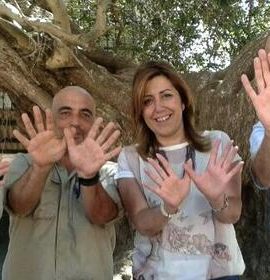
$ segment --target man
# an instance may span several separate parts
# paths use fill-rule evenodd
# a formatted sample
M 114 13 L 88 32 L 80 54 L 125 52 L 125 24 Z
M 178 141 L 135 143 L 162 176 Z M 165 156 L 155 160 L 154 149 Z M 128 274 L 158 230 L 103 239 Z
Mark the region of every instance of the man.
M 2 187 L 4 183 L 4 175 L 7 173 L 9 165 L 9 162 L 5 161 L 1 162 L 0 160 L 0 218 L 1 218 L 3 210 L 2 201 L 3 203 L 3 194 L 1 186 Z
M 10 242 L 7 255 L 4 263 L 2 276 L 3 280 L 42 280 L 61 279 L 92 280 L 113 279 L 113 265 L 112 256 L 115 240 L 114 229 L 112 224 L 108 222 L 116 218 L 118 214 L 117 197 L 113 191 L 113 175 L 107 176 L 101 168 L 107 160 L 117 155 L 120 151 L 120 147 L 112 148 L 120 133 L 111 122 L 104 129 L 100 129 L 102 122 L 101 118 L 95 118 L 95 102 L 88 92 L 81 88 L 72 86 L 60 90 L 53 98 L 52 111 L 46 110 L 45 124 L 38 106 L 33 106 L 34 126 L 27 115 L 23 113 L 22 118 L 28 138 L 16 130 L 13 134 L 27 150 L 28 154 L 19 154 L 11 165 L 5 184 L 6 191 L 5 198 L 5 203 L 10 215 Z
M 252 160 L 252 164 L 251 168 L 254 181 L 257 187 L 261 189 L 268 189 L 270 186 L 270 174 L 269 170 L 270 162 L 270 54 L 265 53 L 267 51 L 260 49 L 257 56 L 254 60 L 255 79 L 257 84 L 257 91 L 256 93 L 246 75 L 242 75 L 241 79 L 244 87 L 252 102 L 256 111 L 259 121 L 253 128 L 250 139 L 250 149 Z

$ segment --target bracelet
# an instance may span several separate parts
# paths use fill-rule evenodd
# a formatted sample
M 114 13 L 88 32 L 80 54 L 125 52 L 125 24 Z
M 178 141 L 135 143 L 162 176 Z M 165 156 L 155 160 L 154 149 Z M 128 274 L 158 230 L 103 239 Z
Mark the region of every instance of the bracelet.
M 168 213 L 165 208 L 164 205 L 164 203 L 161 203 L 160 206 L 160 210 L 162 215 L 167 218 L 170 219 L 176 214 L 177 214 L 178 210 L 176 213 Z
M 95 185 L 99 182 L 99 178 L 100 178 L 99 172 L 97 172 L 95 176 L 91 178 L 86 178 L 78 177 L 80 187 L 81 185 L 85 187 L 90 187 Z
M 213 212 L 215 213 L 219 213 L 223 211 L 224 210 L 229 207 L 229 200 L 228 196 L 224 193 L 224 198 L 223 205 L 219 208 L 214 208 L 212 207 Z

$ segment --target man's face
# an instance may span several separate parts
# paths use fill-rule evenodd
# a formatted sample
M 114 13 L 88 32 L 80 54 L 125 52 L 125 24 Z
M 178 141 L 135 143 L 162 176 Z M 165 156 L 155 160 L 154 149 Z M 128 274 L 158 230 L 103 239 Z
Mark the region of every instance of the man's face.
M 80 144 L 84 140 L 88 133 L 94 121 L 95 117 L 95 105 L 94 101 L 90 95 L 84 92 L 73 90 L 69 90 L 68 92 L 60 93 L 55 97 L 53 104 L 53 112 L 55 124 L 58 131 L 62 136 L 65 128 L 71 128 L 74 132 L 74 139 L 76 144 Z

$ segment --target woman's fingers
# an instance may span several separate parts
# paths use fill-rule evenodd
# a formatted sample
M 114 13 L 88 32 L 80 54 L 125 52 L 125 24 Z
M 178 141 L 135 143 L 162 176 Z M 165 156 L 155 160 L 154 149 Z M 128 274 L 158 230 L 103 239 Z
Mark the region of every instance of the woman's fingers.
M 242 172 L 244 164 L 244 162 L 242 161 L 238 161 L 240 162 L 237 162 L 233 168 L 227 173 L 227 178 L 230 179 L 237 174 Z
M 209 159 L 208 163 L 208 167 L 210 167 L 216 164 L 218 152 L 221 142 L 220 139 L 214 141 L 213 146 L 211 150 Z
M 184 165 L 184 169 L 188 176 L 188 178 L 192 179 L 195 183 L 196 185 L 198 180 L 198 175 L 196 173 L 193 169 L 192 165 L 192 161 L 190 158 Z
M 164 170 L 160 165 L 158 162 L 159 161 L 154 160 L 151 158 L 147 158 L 148 161 L 155 170 L 163 180 L 168 177 L 168 176 Z
M 225 157 L 224 156 L 223 161 L 221 167 L 224 168 L 225 172 L 228 172 L 233 161 L 238 151 L 238 146 L 231 146 Z
M 162 178 L 157 174 L 159 173 L 154 174 L 148 170 L 147 169 L 143 170 L 145 171 L 145 173 L 157 186 L 161 187 L 163 182 Z
M 159 190 L 159 188 L 157 188 L 150 186 L 147 184 L 143 184 L 143 186 L 160 197 L 162 198 L 162 196 Z
M 166 173 L 170 175 L 174 174 L 174 172 L 166 158 L 159 153 L 156 153 L 156 155 L 158 159 L 161 164 L 163 169 L 164 169 Z

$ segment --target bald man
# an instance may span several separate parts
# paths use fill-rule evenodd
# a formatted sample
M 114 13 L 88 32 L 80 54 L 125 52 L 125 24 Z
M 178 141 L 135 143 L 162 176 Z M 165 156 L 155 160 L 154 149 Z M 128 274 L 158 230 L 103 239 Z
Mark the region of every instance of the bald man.
M 46 110 L 44 121 L 40 110 L 37 106 L 33 106 L 34 125 L 30 120 L 27 114 L 22 114 L 22 120 L 24 124 L 27 136 L 16 130 L 13 134 L 27 150 L 28 154 L 19 154 L 11 165 L 5 181 L 5 205 L 10 215 L 10 242 L 2 273 L 2 280 L 42 280 L 61 279 L 92 280 L 113 279 L 113 262 L 112 257 L 115 241 L 115 235 L 113 223 L 108 223 L 118 216 L 120 204 L 114 186 L 113 169 L 109 166 L 104 170 L 103 165 L 110 159 L 118 154 L 121 148 L 114 145 L 120 134 L 113 123 L 109 123 L 102 129 L 102 118 L 96 118 L 96 107 L 95 102 L 89 93 L 80 87 L 66 87 L 58 92 L 53 99 L 52 110 Z

